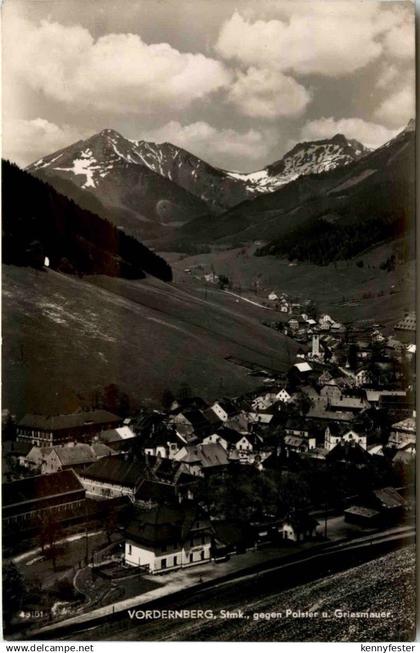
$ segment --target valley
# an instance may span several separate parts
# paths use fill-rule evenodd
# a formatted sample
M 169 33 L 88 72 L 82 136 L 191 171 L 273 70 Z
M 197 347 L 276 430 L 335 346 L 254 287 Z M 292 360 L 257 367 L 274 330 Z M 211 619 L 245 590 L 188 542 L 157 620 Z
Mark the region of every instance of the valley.
M 257 257 L 253 255 L 257 248 L 255 244 L 233 249 L 214 249 L 210 253 L 188 256 L 167 252 L 161 254 L 171 265 L 176 282 L 185 287 L 194 287 L 203 294 L 211 292 L 212 286 L 203 280 L 203 275 L 213 270 L 217 275 L 225 275 L 232 285 L 233 290 L 268 306 L 273 305 L 268 299 L 269 292 L 286 293 L 299 301 L 311 299 L 318 305 L 319 309 L 333 314 L 345 322 L 365 320 L 377 320 L 379 315 L 382 323 L 392 326 L 413 303 L 415 295 L 415 271 L 414 260 L 397 266 L 393 271 L 382 270 L 380 266 L 392 255 L 396 243 L 385 243 L 369 250 L 349 261 L 339 261 L 326 266 L 319 266 L 304 262 L 289 263 L 288 259 L 271 256 Z M 282 319 L 278 312 L 275 319 Z

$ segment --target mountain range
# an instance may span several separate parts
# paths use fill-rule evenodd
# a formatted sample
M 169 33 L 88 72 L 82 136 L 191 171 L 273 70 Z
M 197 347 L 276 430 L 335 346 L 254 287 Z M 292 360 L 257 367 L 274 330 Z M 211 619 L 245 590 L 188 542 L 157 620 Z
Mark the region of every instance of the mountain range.
M 378 149 L 370 151 L 348 163 L 322 172 L 303 175 L 282 186 L 276 191 L 260 195 L 250 200 L 246 200 L 213 219 L 211 225 L 207 220 L 199 218 L 180 228 L 176 234 L 178 239 L 172 246 L 175 250 L 181 243 L 193 240 L 197 243 L 210 243 L 225 247 L 238 246 L 254 241 L 277 242 L 304 226 L 311 227 L 316 238 L 315 220 L 338 224 L 344 224 L 351 230 L 351 225 L 357 225 L 358 231 L 368 230 L 370 221 L 374 218 L 380 223 L 392 216 L 397 227 L 403 229 L 413 226 L 415 187 L 415 124 L 411 121 L 400 134 Z M 360 239 L 359 247 L 366 247 L 389 236 L 379 228 L 367 243 Z M 280 253 L 279 250 L 268 245 L 263 253 Z M 295 237 L 305 239 L 304 231 L 300 231 Z M 167 242 L 166 249 L 171 246 Z M 353 255 L 358 252 L 354 248 Z
M 352 226 L 359 232 L 358 245 L 332 251 L 326 258 L 354 255 L 363 244 L 363 229 L 369 230 L 368 243 L 398 235 L 400 227 L 408 222 L 400 215 L 409 216 L 413 213 L 414 181 L 414 145 L 415 123 L 411 121 L 399 135 L 378 149 L 370 150 L 357 141 L 338 134 L 329 139 L 298 143 L 280 159 L 254 173 L 232 172 L 216 168 L 190 153 L 169 143 L 160 144 L 126 139 L 114 130 L 108 129 L 30 164 L 27 171 L 44 180 L 85 208 L 105 217 L 130 234 L 157 249 L 189 252 L 202 251 L 213 244 L 235 246 L 254 241 L 273 242 L 259 253 L 284 253 L 284 247 L 273 246 L 278 240 L 288 237 L 288 244 L 299 257 L 309 255 L 295 249 L 292 240 L 304 238 L 303 224 L 312 243 L 319 227 L 323 237 L 351 239 Z M 316 262 L 322 262 L 322 257 L 315 257 Z M 377 224 L 373 229 L 373 216 Z
M 304 175 L 315 174 L 349 164 L 370 152 L 362 144 L 338 134 L 334 138 L 297 144 L 279 160 L 261 170 L 250 173 L 231 172 L 214 167 L 187 151 L 170 143 L 157 144 L 140 140 L 134 141 L 125 138 L 114 130 L 106 129 L 91 137 L 37 160 L 27 168 L 29 172 L 52 183 L 58 190 L 70 196 L 79 203 L 103 216 L 107 215 L 116 225 L 124 227 L 136 235 L 150 239 L 165 237 L 198 217 L 205 218 L 210 224 L 212 215 L 220 214 L 243 201 L 264 193 L 269 193 Z
M 213 399 L 222 394 L 241 394 L 260 383 L 247 373 L 248 365 L 285 371 L 297 353 L 293 342 L 263 325 L 269 309 L 220 290 L 177 281 L 179 272 L 172 284 L 172 267 L 138 240 L 145 237 L 155 250 L 186 252 L 185 246 L 209 248 L 201 256 L 231 255 L 231 279 L 242 263 L 250 277 L 276 278 L 281 286 L 287 276 L 289 292 L 311 295 L 315 283 L 324 299 L 344 295 L 368 287 L 372 297 L 381 289 L 383 299 L 367 300 L 370 310 L 383 310 L 396 296 L 398 315 L 406 304 L 406 293 L 387 295 L 384 290 L 406 280 L 379 267 L 374 273 L 368 265 L 356 266 L 364 252 L 378 243 L 390 253 L 395 243 L 413 245 L 414 238 L 398 238 L 414 228 L 415 169 L 414 164 L 415 124 L 411 123 L 397 137 L 372 152 L 338 134 L 332 139 L 296 145 L 286 156 L 261 171 L 249 175 L 218 170 L 176 146 L 132 143 L 109 129 L 35 162 L 25 172 L 5 162 L 3 171 L 3 263 L 4 329 L 5 405 L 18 414 L 29 411 L 64 412 L 74 410 L 107 382 L 116 383 L 134 402 L 158 406 L 164 389 L 176 390 L 183 382 L 191 385 L 198 394 Z M 351 257 L 354 261 L 338 270 L 330 262 Z M 49 270 L 38 271 L 46 255 L 50 260 Z M 287 258 L 308 263 L 290 267 Z M 379 253 L 375 266 L 390 254 Z M 256 241 L 260 258 L 253 256 Z

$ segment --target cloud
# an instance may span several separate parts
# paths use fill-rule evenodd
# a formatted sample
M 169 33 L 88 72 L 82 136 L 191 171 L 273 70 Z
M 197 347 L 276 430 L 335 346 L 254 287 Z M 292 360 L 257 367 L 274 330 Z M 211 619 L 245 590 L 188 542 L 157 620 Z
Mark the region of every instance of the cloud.
M 243 158 L 251 161 L 266 156 L 276 140 L 271 132 L 252 129 L 243 132 L 239 132 L 233 129 L 218 129 L 206 122 L 200 121 L 187 125 L 183 125 L 176 121 L 172 121 L 156 129 L 143 132 L 142 138 L 156 142 L 170 142 L 191 152 L 205 160 L 217 161 L 221 165 L 234 165 Z
M 59 126 L 40 117 L 32 120 L 20 119 L 13 119 L 5 120 L 3 127 L 3 157 L 11 160 L 22 166 L 28 165 L 47 153 L 51 153 L 88 136 L 86 131 L 67 125 Z
M 311 95 L 304 87 L 291 77 L 276 71 L 251 67 L 244 74 L 239 70 L 237 78 L 227 94 L 227 101 L 234 105 L 239 112 L 249 117 L 272 119 L 279 117 L 292 115 L 299 116 L 305 109 L 311 99 Z
M 402 88 L 383 100 L 375 112 L 375 117 L 380 120 L 393 127 L 400 127 L 405 125 L 409 120 L 415 116 L 415 90 L 414 79 L 412 82 L 407 84 Z
M 395 136 L 398 130 L 386 128 L 382 125 L 366 121 L 359 118 L 348 118 L 336 120 L 334 117 L 325 117 L 307 122 L 302 128 L 300 134 L 302 140 L 313 140 L 327 138 L 331 137 L 338 133 L 342 133 L 348 138 L 352 138 L 356 139 L 367 147 L 374 148 L 378 147 L 388 141 Z
M 376 88 L 383 89 L 388 89 L 389 85 L 396 81 L 401 77 L 401 73 L 398 67 L 394 65 L 390 65 L 384 64 L 380 72 L 375 84 Z
M 336 77 L 348 75 L 377 59 L 386 48 L 391 52 L 391 44 L 398 40 L 398 28 L 405 20 L 408 26 L 413 23 L 413 14 L 400 7 L 383 7 L 388 3 L 364 2 L 353 0 L 349 1 L 336 2 L 280 2 L 271 6 L 271 13 L 279 17 L 265 20 L 246 18 L 237 10 L 222 26 L 215 47 L 217 53 L 226 59 L 236 61 L 246 66 L 256 66 L 301 74 L 318 74 Z M 381 41 L 382 36 L 387 39 L 385 47 Z
M 384 38 L 384 44 L 386 53 L 392 56 L 402 59 L 408 59 L 414 62 L 415 50 L 415 37 L 414 22 L 406 20 L 401 24 L 395 26 L 387 32 Z
M 14 54 L 6 59 L 7 73 L 17 82 L 22 82 L 32 89 L 41 92 L 51 99 L 84 110 L 91 108 L 108 112 L 147 113 L 164 103 L 178 109 L 184 109 L 196 100 L 202 99 L 228 84 L 231 78 L 230 73 L 223 63 L 199 53 L 180 52 L 166 43 L 147 44 L 136 34 L 107 34 L 95 40 L 87 29 L 80 26 L 67 26 L 46 20 L 37 25 L 10 13 L 5 26 L 5 50 Z M 18 48 L 12 47 L 16 41 L 20 42 Z

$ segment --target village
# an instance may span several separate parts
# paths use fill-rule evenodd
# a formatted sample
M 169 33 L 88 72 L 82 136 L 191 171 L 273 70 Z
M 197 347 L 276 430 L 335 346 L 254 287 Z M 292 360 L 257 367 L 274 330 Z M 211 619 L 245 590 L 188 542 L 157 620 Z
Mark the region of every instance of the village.
M 414 474 L 416 448 L 415 395 L 415 316 L 405 315 L 388 336 L 379 324 L 347 326 L 318 311 L 312 302 L 292 305 L 286 296 L 269 297 L 288 318 L 266 326 L 278 329 L 299 343 L 297 355 L 286 372 L 258 369 L 248 371 L 261 382 L 257 390 L 238 397 L 222 397 L 210 403 L 185 386 L 178 397 L 166 390 L 161 410 L 143 409 L 131 415 L 118 415 L 103 408 L 56 416 L 27 415 L 17 421 L 3 410 L 3 524 L 5 585 L 10 594 L 8 628 L 20 627 L 40 611 L 47 622 L 146 593 L 157 586 L 161 591 L 193 570 L 195 582 L 247 568 L 260 561 L 285 557 L 332 540 L 340 541 L 413 522 Z

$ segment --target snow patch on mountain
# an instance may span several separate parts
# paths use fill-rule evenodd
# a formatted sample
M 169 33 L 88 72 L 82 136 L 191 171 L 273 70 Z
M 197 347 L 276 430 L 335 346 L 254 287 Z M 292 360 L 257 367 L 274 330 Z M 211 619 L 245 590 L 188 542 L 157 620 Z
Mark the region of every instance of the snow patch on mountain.
M 73 160 L 73 167 L 54 167 L 54 169 L 69 172 L 71 172 L 76 175 L 86 175 L 86 181 L 82 184 L 82 188 L 95 187 L 96 185 L 94 177 L 95 172 L 102 167 L 97 164 L 96 160 L 92 155 L 91 150 L 86 150 L 80 153 L 80 157 Z

